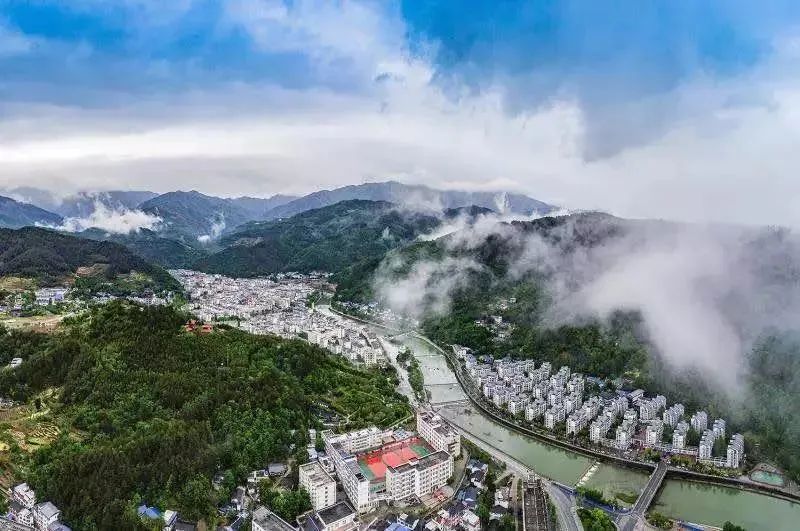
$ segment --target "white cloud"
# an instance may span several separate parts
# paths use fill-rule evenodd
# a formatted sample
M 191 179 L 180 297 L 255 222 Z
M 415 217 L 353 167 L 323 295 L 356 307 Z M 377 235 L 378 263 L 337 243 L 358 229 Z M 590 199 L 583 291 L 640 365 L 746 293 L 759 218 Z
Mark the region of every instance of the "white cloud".
M 6 184 L 78 189 L 125 187 L 163 191 L 189 187 L 220 195 L 300 193 L 362 181 L 394 179 L 444 188 L 487 189 L 508 188 L 568 208 L 599 208 L 624 216 L 800 225 L 800 190 L 793 168 L 800 165 L 795 139 L 800 131 L 800 90 L 794 66 L 798 46 L 790 40 L 779 44 L 779 54 L 750 74 L 722 82 L 706 78 L 688 81 L 670 93 L 672 126 L 643 146 L 632 147 L 608 158 L 588 161 L 583 158 L 587 126 L 580 106 L 568 99 L 509 116 L 500 92 L 446 94 L 434 82 L 433 71 L 424 59 L 410 57 L 404 47 L 404 26 L 373 5 L 353 2 L 300 2 L 290 9 L 281 2 L 242 0 L 228 4 L 226 23 L 243 26 L 266 51 L 297 50 L 309 54 L 321 68 L 335 68 L 341 58 L 356 65 L 358 89 L 346 93 L 320 88 L 281 89 L 270 85 L 233 85 L 212 93 L 197 91 L 169 98 L 145 100 L 140 105 L 112 110 L 12 108 L 0 121 L 0 174 Z M 656 101 L 632 102 L 645 116 Z
M 54 228 L 65 231 L 78 232 L 92 228 L 100 229 L 112 233 L 126 234 L 144 229 L 156 229 L 162 220 L 158 217 L 139 210 L 117 209 L 112 209 L 99 201 L 95 201 L 93 212 L 85 217 L 71 217 L 65 218 L 60 226 Z

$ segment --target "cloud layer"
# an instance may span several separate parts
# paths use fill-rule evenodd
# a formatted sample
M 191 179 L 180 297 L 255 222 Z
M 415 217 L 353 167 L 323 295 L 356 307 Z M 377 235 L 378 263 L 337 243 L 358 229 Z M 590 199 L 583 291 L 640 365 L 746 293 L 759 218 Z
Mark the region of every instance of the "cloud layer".
M 746 1 L 674 3 L 656 9 L 634 1 L 592 5 L 571 0 L 537 3 L 479 1 L 468 11 L 458 2 L 287 2 L 264 0 L 154 2 L 150 0 L 44 2 L 5 2 L 0 9 L 0 66 L 5 75 L 0 90 L 0 176 L 5 186 L 32 185 L 66 190 L 128 188 L 162 191 L 191 188 L 222 195 L 300 193 L 362 181 L 391 179 L 451 188 L 516 190 L 568 208 L 601 208 L 624 216 L 800 226 L 800 192 L 793 168 L 800 163 L 794 140 L 800 132 L 799 41 L 797 4 L 782 1 L 756 7 Z

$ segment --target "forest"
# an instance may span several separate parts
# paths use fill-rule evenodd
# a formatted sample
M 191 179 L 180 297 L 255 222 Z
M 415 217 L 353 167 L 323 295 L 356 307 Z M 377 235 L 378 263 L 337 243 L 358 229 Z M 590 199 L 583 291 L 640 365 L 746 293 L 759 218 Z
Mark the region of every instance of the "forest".
M 111 242 L 89 240 L 41 228 L 27 227 L 18 230 L 0 229 L 0 277 L 10 276 L 34 279 L 39 286 L 63 285 L 69 283 L 78 275 L 84 282 L 84 287 L 110 286 L 120 288 L 130 288 L 142 285 L 157 292 L 166 291 L 180 292 L 180 284 L 161 267 L 152 265 L 119 244 Z M 136 282 L 118 281 L 124 276 L 128 277 L 135 276 L 139 278 Z
M 50 335 L 0 329 L 0 364 L 15 355 L 26 360 L 17 370 L 0 372 L 0 395 L 39 407 L 61 429 L 58 439 L 30 454 L 11 450 L 17 461 L 9 464 L 17 479 L 30 482 L 41 499 L 49 499 L 62 509 L 64 520 L 76 530 L 133 529 L 140 525 L 134 511 L 139 502 L 180 511 L 184 518 L 214 520 L 215 507 L 247 473 L 272 461 L 304 459 L 308 428 L 321 428 L 316 412 L 323 410 L 340 418 L 342 427 L 389 426 L 411 414 L 406 399 L 395 392 L 396 375 L 388 372 L 360 370 L 304 341 L 251 335 L 221 326 L 205 336 L 182 330 L 188 316 L 168 307 L 142 307 L 119 300 L 66 320 L 61 332 Z M 219 492 L 212 487 L 212 477 L 222 471 L 227 482 Z

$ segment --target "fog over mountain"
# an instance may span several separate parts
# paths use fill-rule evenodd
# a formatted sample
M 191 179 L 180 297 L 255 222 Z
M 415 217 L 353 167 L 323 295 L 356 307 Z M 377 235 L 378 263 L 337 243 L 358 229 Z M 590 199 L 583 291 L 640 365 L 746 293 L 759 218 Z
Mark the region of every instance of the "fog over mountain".
M 510 281 L 532 275 L 543 280 L 549 302 L 540 324 L 545 327 L 584 322 L 590 317 L 605 321 L 618 311 L 633 311 L 641 314 L 647 339 L 675 370 L 702 369 L 709 379 L 728 388 L 740 380 L 745 358 L 759 337 L 769 330 L 800 330 L 800 237 L 788 230 L 681 224 L 656 221 L 631 221 L 598 214 L 581 214 L 528 222 L 478 224 L 446 236 L 434 242 L 447 251 L 445 258 L 416 259 L 407 264 L 402 254 L 389 257 L 374 279 L 376 294 L 395 309 L 420 317 L 429 312 L 447 312 L 453 292 L 470 285 L 471 274 L 478 272 L 497 274 L 497 263 L 502 264 L 500 276 Z M 397 270 L 409 270 L 398 278 Z

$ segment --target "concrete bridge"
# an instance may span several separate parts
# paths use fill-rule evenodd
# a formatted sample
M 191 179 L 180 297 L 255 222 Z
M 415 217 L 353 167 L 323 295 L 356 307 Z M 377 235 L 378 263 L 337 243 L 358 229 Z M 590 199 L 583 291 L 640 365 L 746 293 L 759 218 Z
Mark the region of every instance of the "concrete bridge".
M 617 519 L 617 526 L 622 531 L 633 531 L 640 519 L 642 519 L 648 508 L 652 503 L 666 476 L 668 466 L 666 462 L 660 461 L 653 472 L 629 514 L 619 516 Z

